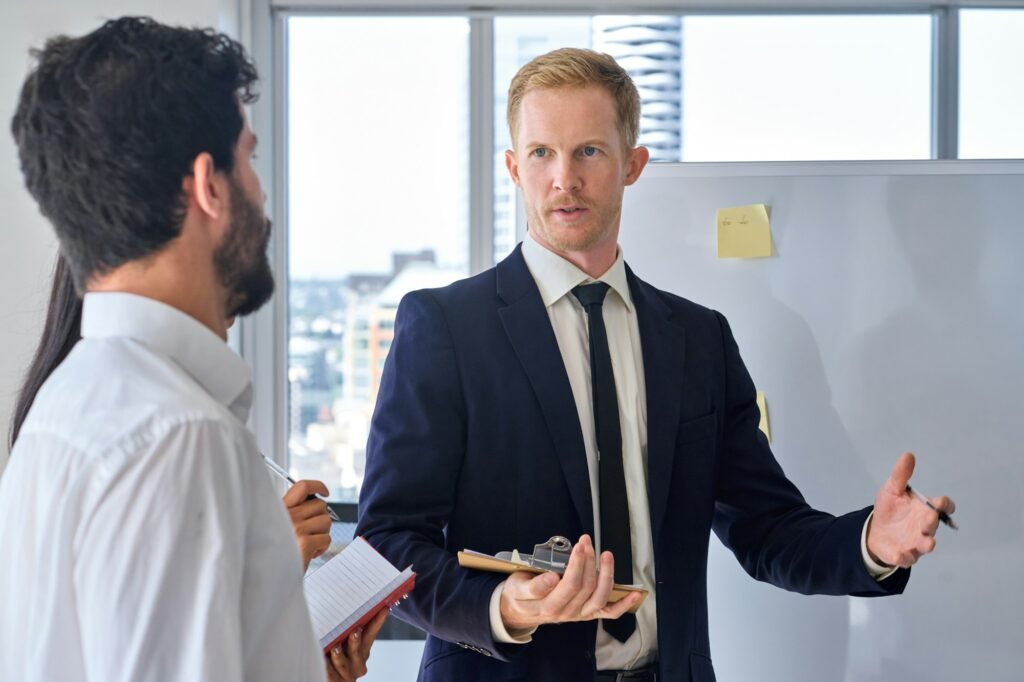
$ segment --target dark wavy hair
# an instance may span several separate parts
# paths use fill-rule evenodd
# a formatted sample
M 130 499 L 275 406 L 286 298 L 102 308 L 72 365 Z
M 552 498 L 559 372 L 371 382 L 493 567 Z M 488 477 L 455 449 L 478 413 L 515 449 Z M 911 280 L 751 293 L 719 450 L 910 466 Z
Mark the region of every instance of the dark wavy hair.
M 53 371 L 66 357 L 81 337 L 82 300 L 77 293 L 65 260 L 59 255 L 54 271 L 46 319 L 40 343 L 25 376 L 24 382 L 17 398 L 11 421 L 9 435 L 9 446 L 13 448 L 29 410 L 40 388 Z
M 213 30 L 166 26 L 144 17 L 127 17 L 109 21 L 84 37 L 52 37 L 41 50 L 32 50 L 36 63 L 23 85 L 11 126 L 27 188 L 54 227 L 77 291 L 81 293 L 90 277 L 106 273 L 124 263 L 153 254 L 179 235 L 186 207 L 182 184 L 198 154 L 209 152 L 217 170 L 232 172 L 235 146 L 244 124 L 240 104 L 255 100 L 256 69 L 239 43 Z

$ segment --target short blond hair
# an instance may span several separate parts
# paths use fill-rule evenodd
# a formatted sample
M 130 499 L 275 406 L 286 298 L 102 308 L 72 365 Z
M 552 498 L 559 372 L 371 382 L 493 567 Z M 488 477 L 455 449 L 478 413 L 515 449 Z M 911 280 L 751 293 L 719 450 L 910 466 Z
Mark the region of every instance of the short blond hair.
M 508 93 L 507 120 L 512 140 L 515 146 L 522 99 L 533 90 L 598 85 L 606 89 L 615 101 L 619 126 L 627 151 L 635 147 L 639 136 L 640 97 L 631 77 L 610 55 L 592 50 L 576 48 L 560 48 L 537 57 L 522 67 L 512 80 Z

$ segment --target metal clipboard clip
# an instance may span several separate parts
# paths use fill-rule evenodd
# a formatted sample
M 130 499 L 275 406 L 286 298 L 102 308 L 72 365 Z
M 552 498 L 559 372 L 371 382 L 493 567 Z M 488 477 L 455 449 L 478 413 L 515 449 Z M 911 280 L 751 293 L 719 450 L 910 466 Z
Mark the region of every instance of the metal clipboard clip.
M 499 552 L 495 554 L 495 558 L 517 563 L 560 574 L 564 573 L 572 551 L 572 544 L 565 536 L 551 536 L 545 543 L 535 545 L 533 554 L 521 554 L 516 550 Z

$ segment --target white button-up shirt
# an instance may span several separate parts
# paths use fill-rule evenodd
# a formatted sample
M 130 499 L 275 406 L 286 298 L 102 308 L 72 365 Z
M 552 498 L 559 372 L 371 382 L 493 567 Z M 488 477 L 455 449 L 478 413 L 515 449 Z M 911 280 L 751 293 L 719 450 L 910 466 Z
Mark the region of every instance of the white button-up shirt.
M 244 426 L 252 396 L 249 368 L 215 333 L 178 310 L 147 298 L 121 293 L 98 293 L 85 296 L 81 340 L 39 391 L 0 483 L 0 680 L 51 680 L 113 682 L 124 680 L 238 681 L 325 680 L 325 663 L 313 635 L 302 586 L 303 567 L 284 507 L 275 495 L 250 431 Z

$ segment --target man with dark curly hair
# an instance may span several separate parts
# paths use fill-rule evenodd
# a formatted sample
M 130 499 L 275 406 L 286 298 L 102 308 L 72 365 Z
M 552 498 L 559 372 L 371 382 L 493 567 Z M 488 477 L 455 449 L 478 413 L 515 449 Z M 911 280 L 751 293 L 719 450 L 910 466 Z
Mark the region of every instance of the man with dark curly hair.
M 35 54 L 36 64 L 24 83 L 12 125 L 26 186 L 53 227 L 82 304 L 81 338 L 39 389 L 18 434 L 0 490 L 0 680 L 325 680 L 353 680 L 361 674 L 381 618 L 324 660 L 314 636 L 303 594 L 303 567 L 288 517 L 274 492 L 246 421 L 252 398 L 249 368 L 225 343 L 230 318 L 255 311 L 272 296 L 274 282 L 265 252 L 271 228 L 262 208 L 263 192 L 250 160 L 256 144 L 242 105 L 253 100 L 257 72 L 238 42 L 214 31 L 168 27 L 145 18 L 122 18 L 79 38 L 57 37 Z

